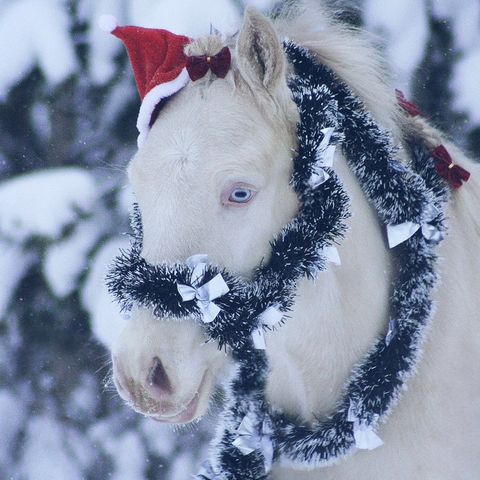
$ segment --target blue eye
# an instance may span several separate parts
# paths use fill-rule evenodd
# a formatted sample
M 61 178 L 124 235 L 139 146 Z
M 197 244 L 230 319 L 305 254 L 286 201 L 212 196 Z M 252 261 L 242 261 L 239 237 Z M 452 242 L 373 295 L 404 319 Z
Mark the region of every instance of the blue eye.
M 254 191 L 247 188 L 236 188 L 236 189 L 232 191 L 228 199 L 229 202 L 236 203 L 246 203 L 250 201 L 253 197 L 254 195 Z

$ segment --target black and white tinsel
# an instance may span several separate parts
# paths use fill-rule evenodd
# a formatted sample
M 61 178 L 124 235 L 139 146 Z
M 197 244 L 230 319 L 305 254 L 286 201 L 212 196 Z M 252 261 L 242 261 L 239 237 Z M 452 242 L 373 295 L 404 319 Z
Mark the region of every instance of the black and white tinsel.
M 251 281 L 207 263 L 205 257 L 192 258 L 186 263 L 150 265 L 140 255 L 142 240 L 141 219 L 137 208 L 133 215 L 134 240 L 131 249 L 118 257 L 108 276 L 108 288 L 125 309 L 135 303 L 152 309 L 157 317 L 194 318 L 202 324 L 208 337 L 229 348 L 237 365 L 237 373 L 227 388 L 228 398 L 217 438 L 212 446 L 211 456 L 197 479 L 258 480 L 267 479 L 273 463 L 277 462 L 301 469 L 326 466 L 360 448 L 374 448 L 382 443 L 375 433 L 377 425 L 386 419 L 408 377 L 414 372 L 432 311 L 431 293 L 437 281 L 435 248 L 444 235 L 444 219 L 442 206 L 448 195 L 446 186 L 436 173 L 430 153 L 420 139 L 410 138 L 411 165 L 407 167 L 395 159 L 396 150 L 389 134 L 378 126 L 352 91 L 327 68 L 317 63 L 306 49 L 286 41 L 285 50 L 295 72 L 288 81 L 300 113 L 298 129 L 298 151 L 294 163 L 292 182 L 302 206 L 298 215 L 271 241 L 271 260 L 256 269 Z M 396 248 L 401 261 L 394 281 L 387 337 L 378 339 L 360 365 L 352 372 L 337 410 L 325 421 L 303 424 L 271 408 L 264 399 L 268 367 L 265 351 L 258 342 L 263 330 L 281 324 L 294 301 L 297 282 L 304 276 L 313 277 L 326 267 L 329 249 L 342 238 L 349 213 L 349 200 L 330 163 L 335 146 L 341 147 L 350 167 L 358 179 L 366 196 L 376 210 L 381 221 L 391 232 L 409 226 L 410 231 Z

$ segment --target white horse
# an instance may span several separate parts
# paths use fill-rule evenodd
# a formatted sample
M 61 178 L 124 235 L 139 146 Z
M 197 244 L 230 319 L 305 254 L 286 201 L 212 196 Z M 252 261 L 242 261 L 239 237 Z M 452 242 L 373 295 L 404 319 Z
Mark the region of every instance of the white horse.
M 289 68 L 279 39 L 285 36 L 313 51 L 319 61 L 329 66 L 358 94 L 380 125 L 390 130 L 400 145 L 404 129 L 415 128 L 433 145 L 444 143 L 458 162 L 473 174 L 469 182 L 452 194 L 447 210 L 449 232 L 441 247 L 441 283 L 435 295 L 436 312 L 419 367 L 389 419 L 378 431 L 385 445 L 373 451 L 359 451 L 346 460 L 322 469 L 299 471 L 275 465 L 272 479 L 389 480 L 393 479 L 472 480 L 480 478 L 480 254 L 480 169 L 422 119 L 405 119 L 398 108 L 379 55 L 362 34 L 335 23 L 317 3 L 296 10 L 291 16 L 273 22 L 252 9 L 248 9 L 233 54 L 233 67 L 224 80 L 209 76 L 191 83 L 167 104 L 129 167 L 128 174 L 140 207 L 144 233 L 142 256 L 150 263 L 182 261 L 194 253 L 208 253 L 210 261 L 248 277 L 254 267 L 269 255 L 271 238 L 296 214 L 300 204 L 289 183 L 298 113 L 285 80 Z M 379 335 L 385 335 L 388 321 L 388 300 L 393 258 L 386 244 L 384 232 L 341 153 L 336 153 L 335 168 L 352 198 L 352 212 L 347 237 L 339 249 L 343 265 L 322 273 L 316 281 L 301 280 L 291 317 L 279 330 L 267 334 L 267 353 L 271 368 L 266 395 L 271 405 L 308 422 L 332 413 L 354 365 L 359 363 Z M 114 379 L 120 394 L 135 410 L 165 423 L 189 423 L 205 414 L 216 383 L 229 363 L 228 356 L 214 344 L 205 344 L 201 326 L 189 320 L 179 322 L 156 318 L 150 309 L 137 308 L 113 350 Z M 220 45 L 216 37 L 207 37 L 187 47 L 192 55 L 217 53 Z

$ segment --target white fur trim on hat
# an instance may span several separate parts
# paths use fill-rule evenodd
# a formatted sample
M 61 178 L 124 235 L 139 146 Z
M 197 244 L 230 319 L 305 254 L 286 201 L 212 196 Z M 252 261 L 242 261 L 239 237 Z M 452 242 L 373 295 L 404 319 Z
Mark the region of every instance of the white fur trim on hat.
M 145 95 L 140 108 L 136 124 L 139 134 L 137 142 L 139 148 L 145 140 L 150 128 L 149 126 L 154 109 L 161 100 L 172 95 L 182 89 L 188 82 L 190 78 L 186 69 L 187 68 L 183 68 L 180 74 L 172 81 L 158 85 L 153 88 Z

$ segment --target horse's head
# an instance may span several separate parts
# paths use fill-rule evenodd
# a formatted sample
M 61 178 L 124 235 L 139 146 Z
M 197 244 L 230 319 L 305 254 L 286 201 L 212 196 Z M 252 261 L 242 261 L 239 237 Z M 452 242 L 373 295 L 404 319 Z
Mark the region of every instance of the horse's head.
M 299 202 L 289 183 L 292 167 L 297 111 L 286 83 L 286 61 L 281 44 L 270 21 L 254 10 L 248 10 L 235 47 L 232 51 L 232 67 L 224 80 L 209 73 L 199 81 L 191 82 L 164 107 L 142 146 L 131 162 L 128 173 L 141 213 L 143 229 L 143 257 L 150 263 L 182 261 L 193 254 L 207 253 L 210 261 L 246 276 L 270 253 L 269 241 L 296 212 Z M 225 354 L 212 343 L 206 344 L 201 327 L 192 320 L 176 321 L 172 319 L 155 317 L 151 309 L 133 308 L 131 319 L 113 350 L 114 379 L 120 395 L 138 411 L 163 422 L 186 423 L 200 416 L 206 411 L 216 378 L 226 361 Z M 216 36 L 190 43 L 187 53 L 193 55 L 214 55 L 224 46 Z

